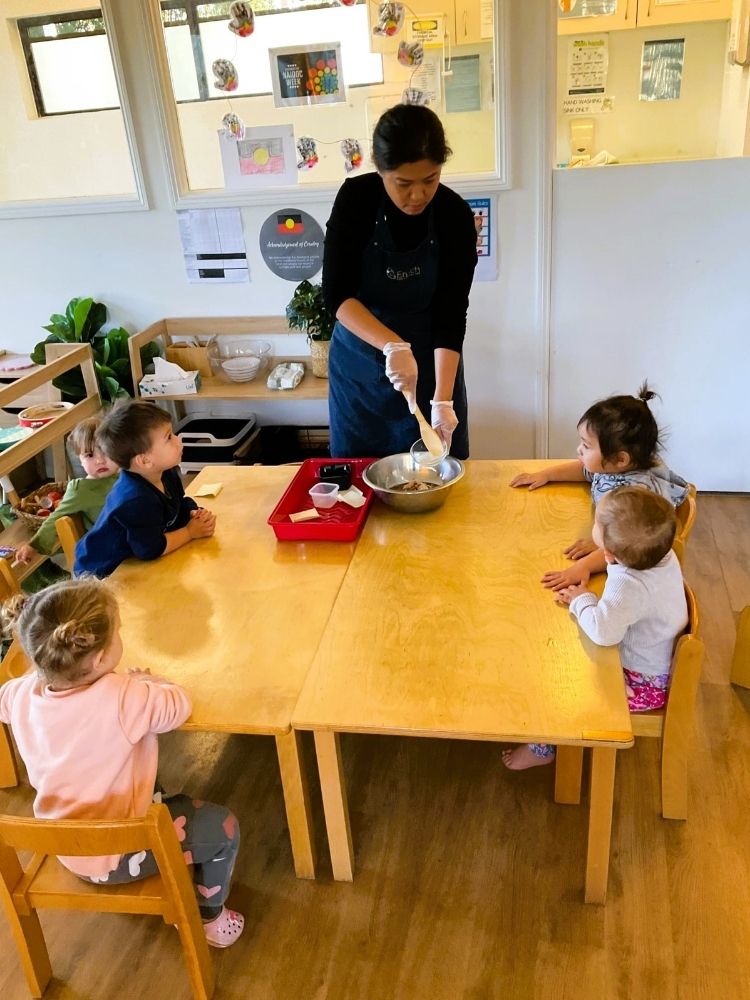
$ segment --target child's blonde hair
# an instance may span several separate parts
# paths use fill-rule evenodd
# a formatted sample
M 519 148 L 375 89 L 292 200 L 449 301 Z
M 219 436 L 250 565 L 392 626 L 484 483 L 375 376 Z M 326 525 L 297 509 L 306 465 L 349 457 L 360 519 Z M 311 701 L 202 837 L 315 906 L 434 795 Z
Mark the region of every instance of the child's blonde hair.
M 95 440 L 97 431 L 101 422 L 101 417 L 92 417 L 84 420 L 77 424 L 69 434 L 68 441 L 70 447 L 77 456 L 91 454 L 96 448 Z
M 86 662 L 92 655 L 107 649 L 112 642 L 117 618 L 117 601 L 107 585 L 93 577 L 84 577 L 55 584 L 33 595 L 17 595 L 4 603 L 2 610 L 2 616 L 5 627 L 14 631 L 28 657 L 47 682 L 63 679 L 68 682 L 74 682 L 88 675 L 89 667 Z
M 625 486 L 604 495 L 596 509 L 596 520 L 601 530 L 604 546 L 621 564 L 633 569 L 642 570 L 653 568 L 666 556 L 672 546 L 676 531 L 676 519 L 673 505 L 666 499 L 644 487 L 636 486 Z

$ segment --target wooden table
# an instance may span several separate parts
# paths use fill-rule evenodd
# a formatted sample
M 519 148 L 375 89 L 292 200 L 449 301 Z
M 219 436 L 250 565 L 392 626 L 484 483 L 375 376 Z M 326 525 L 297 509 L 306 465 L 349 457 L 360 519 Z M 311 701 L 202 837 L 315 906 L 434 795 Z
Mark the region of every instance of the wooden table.
M 359 541 L 292 718 L 294 728 L 314 731 L 334 878 L 352 880 L 353 855 L 338 733 L 349 732 L 520 742 L 543 741 L 561 746 L 557 801 L 573 801 L 565 786 L 566 763 L 581 757 L 577 752 L 566 757 L 564 746 L 593 747 L 586 887 L 586 901 L 604 902 L 607 884 L 616 750 L 632 746 L 633 737 L 617 650 L 597 647 L 584 638 L 568 614 L 539 583 L 544 570 L 563 565 L 562 549 L 591 526 L 589 490 L 578 484 L 555 484 L 533 492 L 508 488 L 510 479 L 519 471 L 547 463 L 473 461 L 441 510 L 423 515 L 403 515 L 379 504 L 374 507 Z
M 314 877 L 314 855 L 306 778 L 300 755 L 300 733 L 291 731 L 291 715 L 352 554 L 353 544 L 278 543 L 266 520 L 296 470 L 283 467 L 227 467 L 203 469 L 187 492 L 194 493 L 203 483 L 221 481 L 224 488 L 217 498 L 198 501 L 217 513 L 217 529 L 212 539 L 195 541 L 152 563 L 129 560 L 111 578 L 120 596 L 125 665 L 141 665 L 185 685 L 193 698 L 193 713 L 184 728 L 216 732 L 266 734 L 275 736 L 296 874 L 300 877 Z

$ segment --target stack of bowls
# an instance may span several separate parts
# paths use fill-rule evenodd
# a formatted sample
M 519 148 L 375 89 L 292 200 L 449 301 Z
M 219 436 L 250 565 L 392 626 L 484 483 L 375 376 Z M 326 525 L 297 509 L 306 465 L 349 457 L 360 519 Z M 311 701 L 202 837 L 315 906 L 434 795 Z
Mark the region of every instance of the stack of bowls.
M 246 382 L 252 380 L 257 374 L 260 367 L 261 361 L 259 357 L 247 354 L 246 356 L 230 358 L 221 362 L 222 369 L 226 375 L 231 381 L 238 382 Z

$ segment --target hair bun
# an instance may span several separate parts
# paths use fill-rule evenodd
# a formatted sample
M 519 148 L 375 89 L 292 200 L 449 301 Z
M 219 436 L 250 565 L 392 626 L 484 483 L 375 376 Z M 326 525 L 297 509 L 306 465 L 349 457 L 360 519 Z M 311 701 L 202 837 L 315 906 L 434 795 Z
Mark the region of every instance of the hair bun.
M 78 621 L 70 620 L 59 625 L 54 629 L 53 638 L 58 643 L 81 650 L 85 650 L 91 648 L 96 642 L 96 638 L 93 633 L 84 629 Z
M 638 397 L 644 404 L 648 404 L 653 398 L 659 398 L 657 393 L 650 389 L 646 379 L 639 389 L 638 393 Z

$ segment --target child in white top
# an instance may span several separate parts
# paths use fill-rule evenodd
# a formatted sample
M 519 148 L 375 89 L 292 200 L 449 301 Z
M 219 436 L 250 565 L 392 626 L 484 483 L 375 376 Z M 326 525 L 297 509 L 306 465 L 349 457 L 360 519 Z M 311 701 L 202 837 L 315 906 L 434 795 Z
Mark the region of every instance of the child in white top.
M 192 707 L 188 694 L 178 685 L 138 669 L 115 674 L 123 651 L 116 600 L 106 586 L 92 577 L 58 583 L 30 597 L 18 596 L 5 604 L 5 623 L 13 624 L 22 647 L 36 669 L 0 687 L 0 721 L 10 725 L 36 795 L 33 812 L 39 818 L 66 819 L 117 819 L 143 816 L 154 797 L 158 757 L 158 734 L 176 729 L 189 717 Z M 238 820 L 226 808 L 178 795 L 162 799 L 171 813 L 186 865 L 193 865 L 193 881 L 208 943 L 219 948 L 233 944 L 242 932 L 245 918 L 224 906 L 239 845 Z M 152 852 L 96 857 L 60 857 L 60 862 L 84 880 L 111 885 L 136 881 L 158 872 Z
M 689 622 L 681 567 L 671 548 L 676 528 L 674 509 L 668 500 L 640 486 L 618 488 L 605 495 L 596 509 L 593 538 L 607 561 L 607 579 L 601 599 L 580 584 L 559 590 L 557 600 L 567 605 L 588 637 L 600 645 L 609 646 L 618 644 L 630 712 L 650 711 L 663 707 L 667 698 L 671 661 L 676 640 Z M 544 744 L 531 744 L 502 752 L 506 767 L 519 770 L 551 762 L 554 757 L 554 748 Z
M 549 467 L 534 473 L 521 473 L 510 482 L 511 487 L 527 486 L 532 491 L 550 482 L 591 481 L 592 501 L 596 504 L 611 491 L 627 485 L 641 486 L 667 499 L 676 508 L 686 499 L 689 489 L 688 483 L 661 464 L 658 456 L 660 444 L 658 427 L 647 403 L 657 395 L 644 383 L 637 396 L 613 396 L 593 404 L 582 416 L 578 423 L 580 439 L 577 460 Z M 591 574 L 604 571 L 607 563 L 592 539 L 579 539 L 566 549 L 564 554 L 576 561 L 576 565 L 560 571 L 549 571 L 541 578 L 545 587 L 558 591 L 575 584 L 586 584 Z

